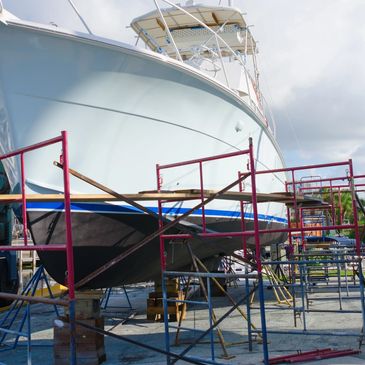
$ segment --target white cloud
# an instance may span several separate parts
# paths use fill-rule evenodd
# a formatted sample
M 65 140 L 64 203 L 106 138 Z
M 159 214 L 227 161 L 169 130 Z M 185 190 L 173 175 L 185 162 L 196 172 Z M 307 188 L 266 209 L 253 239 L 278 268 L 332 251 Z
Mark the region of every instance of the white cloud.
M 132 19 L 154 9 L 153 1 L 139 0 L 128 1 L 124 0 L 77 0 L 75 2 L 80 10 L 81 13 L 85 15 L 85 19 L 94 33 L 102 36 L 130 42 L 130 43 L 134 43 L 135 33 L 127 28 L 129 25 Z
M 365 25 L 360 14 L 365 14 L 365 3 L 360 0 L 346 1 L 342 0 L 307 0 L 302 2 L 283 0 L 274 1 L 264 0 L 248 0 L 244 2 L 249 10 L 248 17 L 256 24 L 254 32 L 259 42 L 261 66 L 270 81 L 275 106 L 284 106 L 295 94 L 295 89 L 299 87 L 308 88 L 315 84 L 318 78 L 329 72 L 334 61 L 342 60 L 344 67 L 350 67 L 344 63 L 358 54 L 364 54 L 365 47 L 363 42 L 357 42 L 357 48 L 350 51 L 356 51 L 356 55 L 351 55 L 348 45 L 356 38 L 364 37 Z
M 262 84 L 276 116 L 278 127 L 279 141 L 290 164 L 296 164 L 340 160 L 353 157 L 359 170 L 365 171 L 364 143 L 365 135 L 363 88 L 365 81 L 365 69 L 362 64 L 365 57 L 365 23 L 362 18 L 365 13 L 365 2 L 361 0 L 307 0 L 303 1 L 283 0 L 236 0 L 235 5 L 247 12 L 246 20 L 256 26 L 251 30 L 259 43 Z M 133 18 L 151 10 L 154 6 L 152 0 L 73 0 L 78 7 L 92 30 L 101 35 L 134 43 L 134 32 L 125 28 Z M 82 26 L 66 0 L 28 0 L 26 7 L 23 0 L 3 0 L 5 6 L 11 11 L 24 18 L 46 22 L 52 21 L 62 26 L 81 30 Z M 217 4 L 218 0 L 209 3 Z
M 285 0 L 245 0 L 249 18 L 255 23 L 254 33 L 259 42 L 261 66 L 264 75 L 263 82 L 269 84 L 268 90 L 278 125 L 279 142 L 289 163 L 293 165 L 353 159 L 358 172 L 363 173 L 365 169 L 364 146 L 365 134 L 363 88 L 365 81 L 365 71 L 363 64 L 365 53 L 365 24 L 362 19 L 365 12 L 365 3 L 361 0 L 329 0 L 297 2 Z

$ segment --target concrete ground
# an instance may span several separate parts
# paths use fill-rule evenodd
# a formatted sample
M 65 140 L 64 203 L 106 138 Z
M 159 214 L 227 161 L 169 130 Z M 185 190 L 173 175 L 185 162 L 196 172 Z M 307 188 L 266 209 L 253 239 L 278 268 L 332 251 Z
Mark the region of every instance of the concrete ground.
M 336 349 L 359 349 L 359 337 L 348 337 L 321 335 L 320 332 L 333 332 L 342 333 L 351 331 L 359 335 L 362 327 L 362 313 L 306 313 L 307 328 L 319 332 L 317 336 L 301 335 L 269 334 L 269 344 L 270 358 L 295 353 L 299 351 L 309 351 L 330 347 Z M 121 308 L 108 308 L 106 315 L 106 329 L 111 330 L 115 333 L 164 350 L 164 323 L 146 321 L 146 299 L 152 288 L 148 286 L 128 288 L 130 300 L 137 313 L 123 325 L 122 317 L 126 315 L 126 310 Z M 227 352 L 232 358 L 228 360 L 222 357 L 223 351 L 215 336 L 216 342 L 215 347 L 216 361 L 223 364 L 261 364 L 263 359 L 262 345 L 255 340 L 251 353 L 248 349 L 247 336 L 247 323 L 238 312 L 234 311 L 220 326 L 227 346 Z M 55 314 L 51 307 L 37 304 L 32 306 L 32 364 L 53 365 L 52 328 Z M 166 364 L 166 356 L 108 337 L 106 341 L 107 360 L 104 365 L 136 364 Z M 197 329 L 206 329 L 208 324 L 208 312 L 201 306 L 190 306 L 183 324 L 184 328 L 191 328 L 181 332 L 179 346 L 174 345 L 175 331 L 171 328 L 171 351 L 177 353 L 183 351 L 197 334 Z M 265 289 L 267 326 L 269 330 L 293 330 L 293 311 L 280 309 L 288 306 L 276 304 L 272 290 Z M 23 338 L 15 350 L 0 352 L 0 365 L 15 365 L 27 364 L 25 341 Z M 311 294 L 311 309 L 326 309 L 335 310 L 339 309 L 339 301 L 327 299 L 339 297 L 336 293 Z M 365 353 L 357 355 L 306 363 L 307 364 L 365 364 Z M 231 308 L 226 298 L 214 298 L 214 307 L 218 318 Z M 210 354 L 210 346 L 206 339 L 205 343 L 194 348 L 189 354 L 202 358 L 208 358 Z M 345 299 L 347 294 L 343 293 L 342 310 L 360 310 L 360 300 Z M 256 327 L 261 328 L 257 297 L 253 304 L 252 321 Z M 127 305 L 124 295 L 112 295 L 111 304 L 119 307 Z M 244 287 L 229 287 L 229 291 L 236 300 L 243 296 Z M 298 329 L 303 329 L 303 319 L 298 319 Z M 357 294 L 349 292 L 349 297 Z M 245 312 L 245 306 L 241 307 Z

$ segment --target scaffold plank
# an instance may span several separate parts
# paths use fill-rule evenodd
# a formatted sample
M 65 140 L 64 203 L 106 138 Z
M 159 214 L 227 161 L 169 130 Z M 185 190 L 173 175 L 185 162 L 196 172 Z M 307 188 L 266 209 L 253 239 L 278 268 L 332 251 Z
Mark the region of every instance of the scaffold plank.
M 160 199 L 167 201 L 177 201 L 201 199 L 201 194 L 199 189 L 190 189 L 188 190 L 166 191 L 160 192 L 154 191 L 146 192 L 142 192 L 134 194 L 122 194 L 127 198 L 136 201 L 155 201 Z M 71 201 L 76 202 L 106 202 L 121 201 L 118 198 L 110 194 L 70 194 Z M 270 202 L 277 202 L 285 204 L 292 204 L 294 198 L 292 194 L 286 193 L 279 193 L 258 193 L 257 198 L 259 203 Z M 63 194 L 27 194 L 25 199 L 29 202 L 61 202 L 65 199 Z M 220 195 L 216 199 L 224 200 L 243 201 L 250 202 L 252 198 L 251 192 L 241 192 L 229 191 Z M 0 194 L 0 204 L 8 204 L 22 201 L 22 194 Z M 296 199 L 297 203 L 316 204 L 320 204 L 319 200 L 297 194 Z M 203 190 L 204 198 L 209 198 L 218 192 L 215 190 Z

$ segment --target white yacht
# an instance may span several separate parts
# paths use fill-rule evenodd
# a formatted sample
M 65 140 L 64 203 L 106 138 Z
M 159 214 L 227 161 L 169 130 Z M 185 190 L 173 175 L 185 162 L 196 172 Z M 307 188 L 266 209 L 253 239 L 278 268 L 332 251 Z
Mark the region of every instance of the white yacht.
M 256 58 L 257 50 L 256 43 L 240 10 L 232 6 L 200 5 L 189 1 L 184 5 L 176 5 L 167 0 L 154 1 L 156 9 L 133 20 L 131 25 L 139 40 L 136 47 L 86 32 L 75 32 L 52 25 L 34 23 L 16 18 L 0 6 L 0 154 L 59 135 L 61 130 L 67 130 L 69 135 L 69 154 L 71 167 L 120 193 L 131 193 L 156 189 L 156 164 L 170 163 L 242 150 L 248 148 L 248 138 L 252 137 L 255 150 L 256 166 L 259 170 L 281 168 L 285 164 L 275 137 L 275 128 L 269 119 L 264 98 L 260 90 Z M 72 203 L 72 212 L 76 281 L 138 242 L 158 228 L 154 218 L 124 203 L 106 203 Z M 154 240 L 88 284 L 89 288 L 107 287 L 150 279 L 160 275 L 158 240 Z M 61 153 L 58 145 L 25 156 L 27 193 L 62 192 L 61 172 L 51 164 Z M 35 244 L 52 244 L 64 242 L 64 224 L 63 205 L 59 203 L 27 203 L 29 226 Z M 240 203 L 217 200 L 207 206 L 205 211 L 209 229 L 214 232 L 240 230 Z M 233 158 L 204 165 L 205 188 L 218 190 L 236 179 L 238 171 L 245 171 L 247 159 Z M 242 246 L 242 239 L 216 239 L 212 241 L 196 240 L 191 243 L 195 253 L 206 262 L 215 262 L 220 255 L 228 255 Z M 190 168 L 167 170 L 163 177 L 163 190 L 199 188 L 198 169 Z M 286 224 L 284 205 L 277 203 L 264 203 L 259 206 L 260 227 L 279 227 Z M 167 264 L 169 269 L 183 269 L 191 261 L 185 245 L 168 242 L 166 246 Z M 61 252 L 38 253 L 50 274 L 59 282 L 64 282 L 65 258 Z M 257 181 L 259 192 L 284 191 L 285 173 L 259 175 Z M 12 191 L 19 192 L 19 166 L 15 160 L 5 162 L 4 166 Z M 165 216 L 177 217 L 197 202 L 188 202 L 165 206 Z M 73 193 L 96 193 L 94 187 L 72 178 L 71 187 Z M 261 244 L 266 245 L 285 239 L 282 234 L 268 234 L 261 237 Z M 202 211 L 196 211 L 189 220 L 199 229 Z M 245 214 L 249 229 L 252 222 L 252 209 L 248 205 Z M 145 206 L 157 212 L 157 203 L 146 202 Z M 245 190 L 250 192 L 250 184 L 246 183 Z

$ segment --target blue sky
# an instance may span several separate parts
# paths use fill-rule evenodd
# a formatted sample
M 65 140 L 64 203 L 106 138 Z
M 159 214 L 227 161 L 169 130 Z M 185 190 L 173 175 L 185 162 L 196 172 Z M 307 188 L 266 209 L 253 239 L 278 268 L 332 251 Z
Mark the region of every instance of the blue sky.
M 235 0 L 234 4 L 245 12 L 248 24 L 253 24 L 252 32 L 258 42 L 259 50 L 259 63 L 261 74 L 261 85 L 274 113 L 278 128 L 278 140 L 283 150 L 288 165 L 295 165 L 344 160 L 353 157 L 357 174 L 365 174 L 365 124 L 363 120 L 365 113 L 365 104 L 364 100 L 365 70 L 363 63 L 365 52 L 365 23 L 362 18 L 365 13 L 365 2 L 361 0 L 308 0 L 304 1 L 282 0 Z M 133 32 L 126 28 L 132 19 L 154 7 L 152 0 L 73 0 L 94 33 L 128 42 L 134 42 Z M 64 27 L 83 31 L 83 26 L 73 11 L 67 0 L 3 0 L 4 6 L 21 18 L 48 23 L 52 22 Z M 208 1 L 195 1 L 201 3 L 207 3 Z M 209 1 L 214 4 L 219 1 Z

